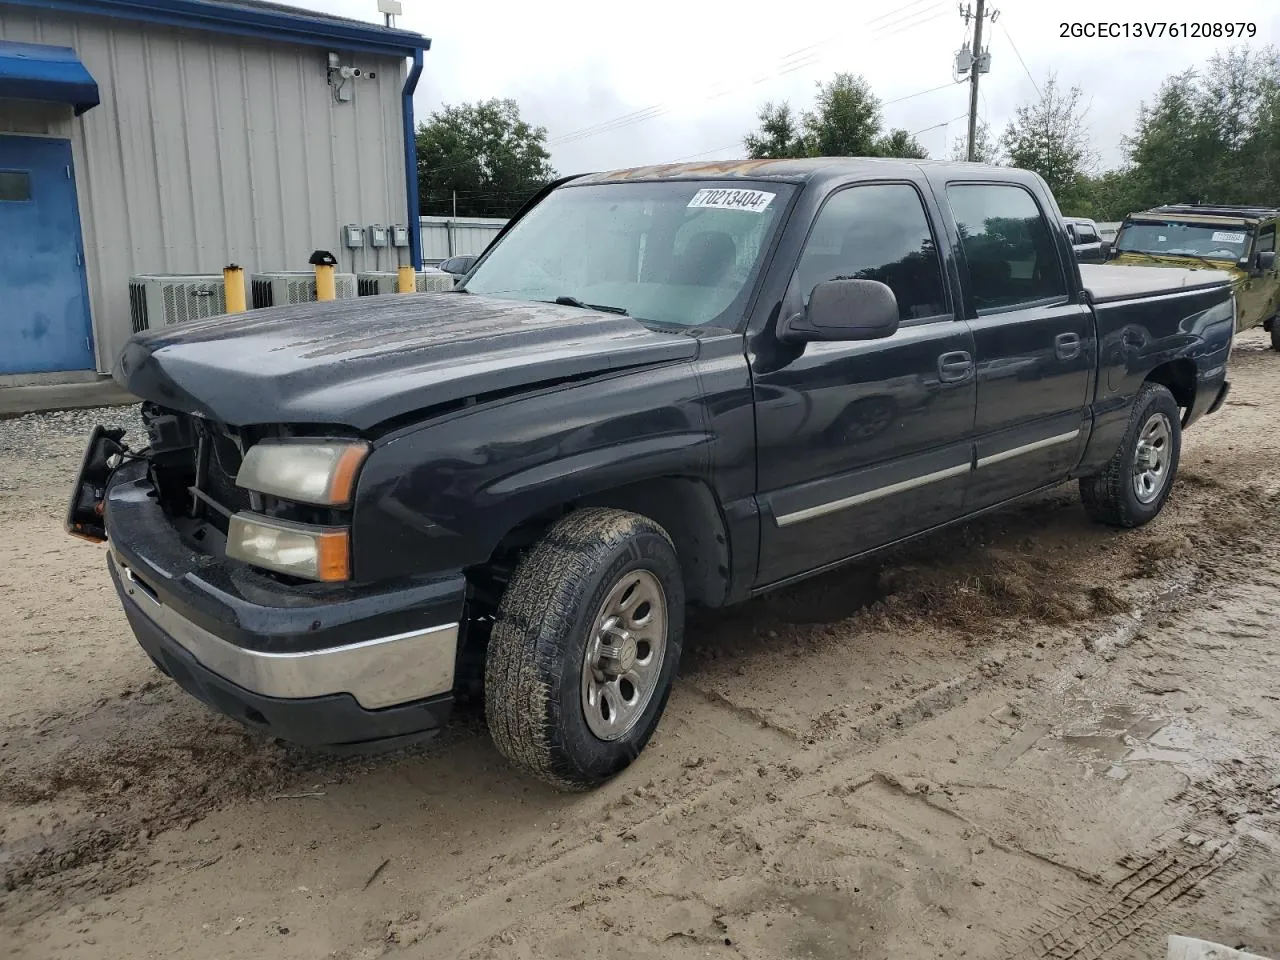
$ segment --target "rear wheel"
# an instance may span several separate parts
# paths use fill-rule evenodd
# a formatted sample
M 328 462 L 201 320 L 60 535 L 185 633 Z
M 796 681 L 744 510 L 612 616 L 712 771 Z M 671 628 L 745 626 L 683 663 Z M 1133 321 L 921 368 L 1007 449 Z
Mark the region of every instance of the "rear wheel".
M 1280 351 L 1280 315 L 1272 319 L 1269 326 L 1272 349 L 1276 351 Z
M 1082 499 L 1087 512 L 1096 521 L 1118 527 L 1132 528 L 1145 524 L 1158 515 L 1170 493 L 1179 462 L 1181 436 L 1180 411 L 1170 391 L 1160 384 L 1144 383 L 1137 396 L 1124 437 L 1115 455 L 1099 473 L 1080 480 Z
M 659 525 L 640 515 L 612 509 L 592 508 L 572 512 L 551 528 L 517 566 L 504 593 L 489 642 L 485 683 L 486 714 L 493 741 L 509 760 L 560 789 L 586 789 L 602 783 L 629 765 L 651 737 L 667 701 L 682 647 L 684 595 L 678 560 L 670 538 Z

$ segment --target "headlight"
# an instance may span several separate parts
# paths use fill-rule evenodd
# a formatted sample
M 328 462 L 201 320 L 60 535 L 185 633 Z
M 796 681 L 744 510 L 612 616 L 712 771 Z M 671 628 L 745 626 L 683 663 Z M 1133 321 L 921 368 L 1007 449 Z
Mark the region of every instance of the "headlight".
M 369 444 L 357 441 L 320 440 L 308 441 L 268 441 L 253 444 L 246 453 L 236 478 L 237 485 L 248 490 L 317 505 L 340 506 L 350 504 L 354 490 L 356 473 L 369 452 Z
M 347 530 L 288 523 L 251 514 L 239 513 L 230 518 L 227 545 L 227 556 L 256 566 L 307 579 L 330 582 L 347 580 L 350 576 L 349 536 Z

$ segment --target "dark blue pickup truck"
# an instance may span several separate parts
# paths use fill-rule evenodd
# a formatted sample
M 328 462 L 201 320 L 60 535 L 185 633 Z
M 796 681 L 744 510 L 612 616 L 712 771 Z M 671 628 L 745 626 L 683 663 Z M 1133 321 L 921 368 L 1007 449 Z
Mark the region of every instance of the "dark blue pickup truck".
M 550 185 L 514 219 L 452 292 L 290 306 L 167 328 L 135 336 L 120 358 L 115 377 L 144 401 L 147 442 L 132 449 L 118 431 L 95 430 L 67 513 L 70 532 L 109 543 L 108 567 L 138 640 L 164 672 L 207 704 L 273 736 L 314 745 L 389 745 L 441 726 L 459 694 L 482 688 L 491 734 L 505 756 L 562 788 L 591 787 L 635 759 L 659 722 L 680 657 L 687 606 L 721 607 L 1074 479 L 1090 516 L 1131 528 L 1157 516 L 1174 485 L 1182 430 L 1223 403 L 1236 308 L 1226 273 L 1078 265 L 1056 203 L 1041 179 L 1029 172 L 977 165 L 849 158 L 667 165 L 575 177 Z

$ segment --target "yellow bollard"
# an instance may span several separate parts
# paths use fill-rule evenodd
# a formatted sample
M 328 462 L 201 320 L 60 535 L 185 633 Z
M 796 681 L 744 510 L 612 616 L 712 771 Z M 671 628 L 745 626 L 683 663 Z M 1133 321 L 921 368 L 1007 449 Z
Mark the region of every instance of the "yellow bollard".
M 323 302 L 336 300 L 336 288 L 335 273 L 336 259 L 330 252 L 317 250 L 312 255 L 309 261 L 315 269 L 317 300 Z
M 416 292 L 416 274 L 412 265 L 401 265 L 398 269 L 398 293 L 412 293 Z
M 243 268 L 235 264 L 229 264 L 223 268 L 223 272 L 225 292 L 225 304 L 227 313 L 237 313 L 246 311 L 246 292 Z

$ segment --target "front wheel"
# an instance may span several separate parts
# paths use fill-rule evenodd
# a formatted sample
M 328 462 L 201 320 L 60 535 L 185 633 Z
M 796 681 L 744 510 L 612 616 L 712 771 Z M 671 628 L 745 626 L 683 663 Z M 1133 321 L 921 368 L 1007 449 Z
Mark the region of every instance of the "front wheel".
M 667 532 L 646 517 L 614 509 L 592 508 L 573 511 L 555 524 L 518 564 L 503 595 L 488 646 L 485 679 L 486 717 L 495 744 L 509 760 L 560 789 L 581 790 L 601 784 L 628 766 L 650 739 L 665 706 L 679 659 L 683 633 L 684 594 L 678 559 Z
M 1269 329 L 1272 349 L 1276 351 L 1280 351 L 1280 315 L 1275 316 L 1277 317 L 1272 318 Z
M 1085 509 L 1092 519 L 1111 526 L 1131 528 L 1147 524 L 1159 514 L 1170 493 L 1179 463 L 1181 436 L 1180 411 L 1170 391 L 1160 384 L 1144 383 L 1138 393 L 1123 440 L 1114 456 L 1100 472 L 1080 479 L 1080 488 Z

